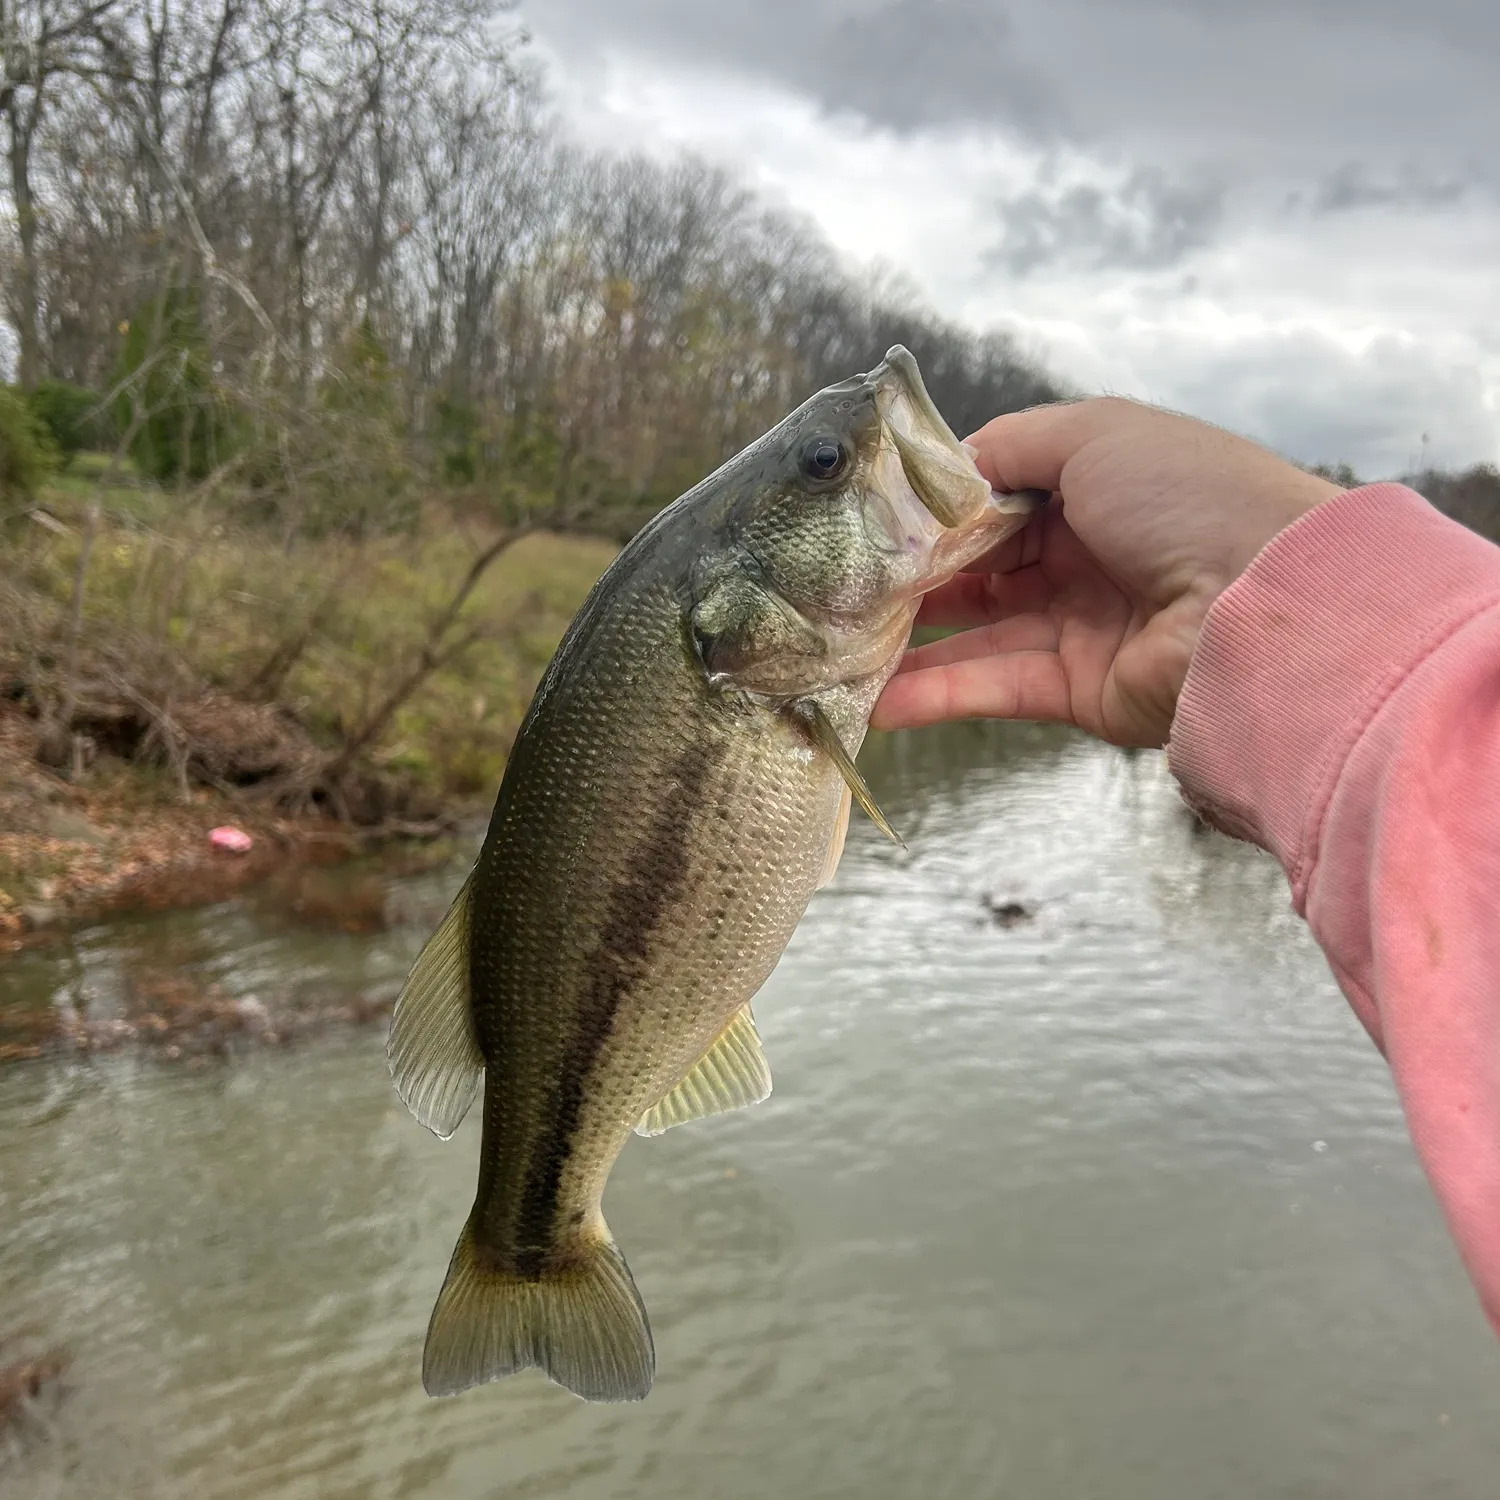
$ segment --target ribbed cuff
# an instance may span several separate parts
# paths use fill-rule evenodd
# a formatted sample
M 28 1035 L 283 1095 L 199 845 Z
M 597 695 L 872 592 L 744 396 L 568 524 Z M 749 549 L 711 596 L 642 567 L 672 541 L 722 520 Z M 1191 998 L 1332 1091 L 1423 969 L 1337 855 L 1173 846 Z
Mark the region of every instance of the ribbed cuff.
M 1412 489 L 1382 482 L 1347 492 L 1315 508 L 1273 539 L 1208 612 L 1175 713 L 1167 759 L 1188 803 L 1212 826 L 1270 849 L 1287 869 L 1298 911 L 1303 908 L 1308 875 L 1316 863 L 1322 815 L 1351 748 L 1402 679 L 1474 613 L 1500 598 L 1500 549 L 1440 514 Z

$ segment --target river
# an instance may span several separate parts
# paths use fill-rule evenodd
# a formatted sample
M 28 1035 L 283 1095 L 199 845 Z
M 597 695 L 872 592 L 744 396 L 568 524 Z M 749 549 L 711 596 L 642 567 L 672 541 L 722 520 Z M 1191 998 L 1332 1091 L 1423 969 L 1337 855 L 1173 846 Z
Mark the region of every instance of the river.
M 644 1405 L 591 1408 L 531 1373 L 442 1402 L 425 1398 L 418 1379 L 424 1325 L 473 1190 L 477 1119 L 443 1144 L 408 1118 L 388 1083 L 379 1024 L 193 1068 L 127 1053 L 0 1068 L 0 1326 L 40 1325 L 74 1352 L 63 1400 L 0 1452 L 0 1495 L 34 1497 L 536 1500 L 942 1500 L 1491 1499 L 1500 1489 L 1500 1360 L 1416 1164 L 1385 1067 L 1349 1013 L 1266 855 L 1193 829 L 1156 755 L 1128 756 L 1040 726 L 966 726 L 872 741 L 860 763 L 909 850 L 889 845 L 857 817 L 837 880 L 817 897 L 756 1008 L 776 1087 L 765 1105 L 629 1144 L 610 1182 L 605 1208 L 653 1317 L 659 1376 Z M 373 937 L 316 931 L 249 900 L 200 911 L 100 925 L 7 964 L 0 983 L 93 1014 L 108 1014 L 130 954 L 156 950 L 250 1001 L 285 989 L 389 996 L 463 872 L 457 867 L 396 882 L 389 899 L 402 920 Z M 985 904 L 1019 902 L 1026 914 L 998 921 Z

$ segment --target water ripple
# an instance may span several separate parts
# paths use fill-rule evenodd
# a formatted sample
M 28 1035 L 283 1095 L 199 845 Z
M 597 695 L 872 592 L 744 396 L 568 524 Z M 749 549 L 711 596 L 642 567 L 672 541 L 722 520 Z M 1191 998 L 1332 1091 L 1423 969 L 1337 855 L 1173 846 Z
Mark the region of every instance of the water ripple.
M 757 1006 L 777 1089 L 764 1106 L 630 1145 L 612 1180 L 606 1208 L 652 1312 L 661 1375 L 642 1407 L 587 1408 L 532 1374 L 443 1403 L 423 1398 L 417 1381 L 425 1319 L 472 1192 L 476 1132 L 438 1143 L 400 1111 L 373 1031 L 191 1073 L 124 1056 L 0 1072 L 0 1306 L 5 1324 L 40 1323 L 74 1349 L 73 1388 L 49 1437 L 0 1462 L 0 1494 L 31 1497 L 523 1497 L 576 1500 L 1014 1496 L 1168 1500 L 1280 1495 L 1489 1498 L 1500 1470 L 1500 1363 L 1416 1168 L 1387 1075 L 1292 913 L 1280 872 L 1260 853 L 1194 832 L 1157 756 L 1121 756 L 1048 728 L 957 726 L 950 732 L 870 742 L 867 773 L 909 851 L 857 824 L 836 883 L 818 896 Z M 394 989 L 461 871 L 404 882 L 395 903 L 417 920 L 373 939 L 297 931 L 253 903 L 91 929 L 6 971 L 17 995 L 110 1015 L 134 964 L 187 965 L 239 997 Z M 989 907 L 1009 901 L 1024 912 L 999 926 Z

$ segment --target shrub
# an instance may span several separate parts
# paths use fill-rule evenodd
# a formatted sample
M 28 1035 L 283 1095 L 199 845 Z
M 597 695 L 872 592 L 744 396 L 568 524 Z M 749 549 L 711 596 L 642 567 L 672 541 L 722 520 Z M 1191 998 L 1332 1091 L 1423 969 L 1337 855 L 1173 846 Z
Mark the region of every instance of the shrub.
M 100 408 L 100 398 L 92 391 L 59 379 L 47 378 L 39 382 L 27 399 L 32 413 L 46 428 L 63 465 L 67 465 L 75 454 L 85 449 L 106 446 L 110 423 Z
M 141 403 L 148 413 L 132 440 L 131 453 L 141 473 L 161 481 L 202 478 L 233 454 L 240 440 L 234 414 L 213 380 L 212 366 L 195 296 L 189 291 L 169 288 L 127 323 L 114 383 L 136 376 L 116 401 L 116 420 L 122 431 L 129 427 Z
M 46 475 L 57 465 L 57 451 L 47 427 L 38 419 L 25 397 L 16 389 L 0 386 L 0 501 L 31 498 Z
M 413 530 L 419 515 L 417 477 L 409 458 L 398 382 L 383 348 L 367 324 L 350 329 L 332 346 L 321 378 L 308 398 L 289 388 L 279 389 L 263 408 L 267 418 L 248 431 L 241 472 L 247 487 L 239 514 L 246 522 L 279 530 L 284 537 L 364 539 Z
M 434 425 L 442 476 L 447 482 L 459 485 L 472 484 L 480 473 L 480 421 L 478 412 L 472 403 L 449 393 L 438 395 L 434 408 Z

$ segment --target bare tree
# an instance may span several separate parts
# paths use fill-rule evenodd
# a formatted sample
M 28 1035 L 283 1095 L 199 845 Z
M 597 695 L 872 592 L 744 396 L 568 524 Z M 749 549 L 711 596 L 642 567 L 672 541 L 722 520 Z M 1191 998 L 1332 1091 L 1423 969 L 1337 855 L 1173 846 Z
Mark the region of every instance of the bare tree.
M 38 324 L 40 313 L 36 242 L 38 213 L 33 186 L 33 149 L 55 81 L 61 77 L 95 72 L 103 65 L 96 42 L 118 0 L 0 0 L 0 107 L 5 125 L 10 194 L 19 252 L 9 300 L 20 349 L 18 373 L 22 386 L 30 390 L 42 374 Z
M 224 525 L 281 560 L 326 543 L 336 556 L 325 577 L 293 596 L 233 663 L 241 699 L 281 696 L 329 628 L 366 543 L 431 524 L 471 527 L 472 545 L 445 597 L 390 651 L 322 747 L 299 758 L 295 787 L 337 792 L 369 762 L 409 701 L 486 636 L 479 585 L 515 541 L 539 528 L 625 535 L 818 386 L 874 363 L 892 341 L 911 345 L 939 404 L 959 428 L 1056 391 L 1003 334 L 975 334 L 936 319 L 891 280 L 851 275 L 810 227 L 770 212 L 728 174 L 689 158 L 666 162 L 581 150 L 555 125 L 505 0 L 0 0 L 0 109 L 8 160 L 0 254 L 10 256 L 2 309 L 15 334 L 24 386 L 50 375 L 86 385 L 114 424 L 112 478 L 134 466 L 172 507 L 159 555 Z M 192 715 L 164 607 L 149 633 L 149 672 L 92 630 L 111 548 L 102 482 L 77 512 L 68 573 L 26 618 L 48 619 L 49 682 L 37 692 L 54 755 L 62 756 L 96 686 L 149 718 L 179 777 L 186 776 Z

